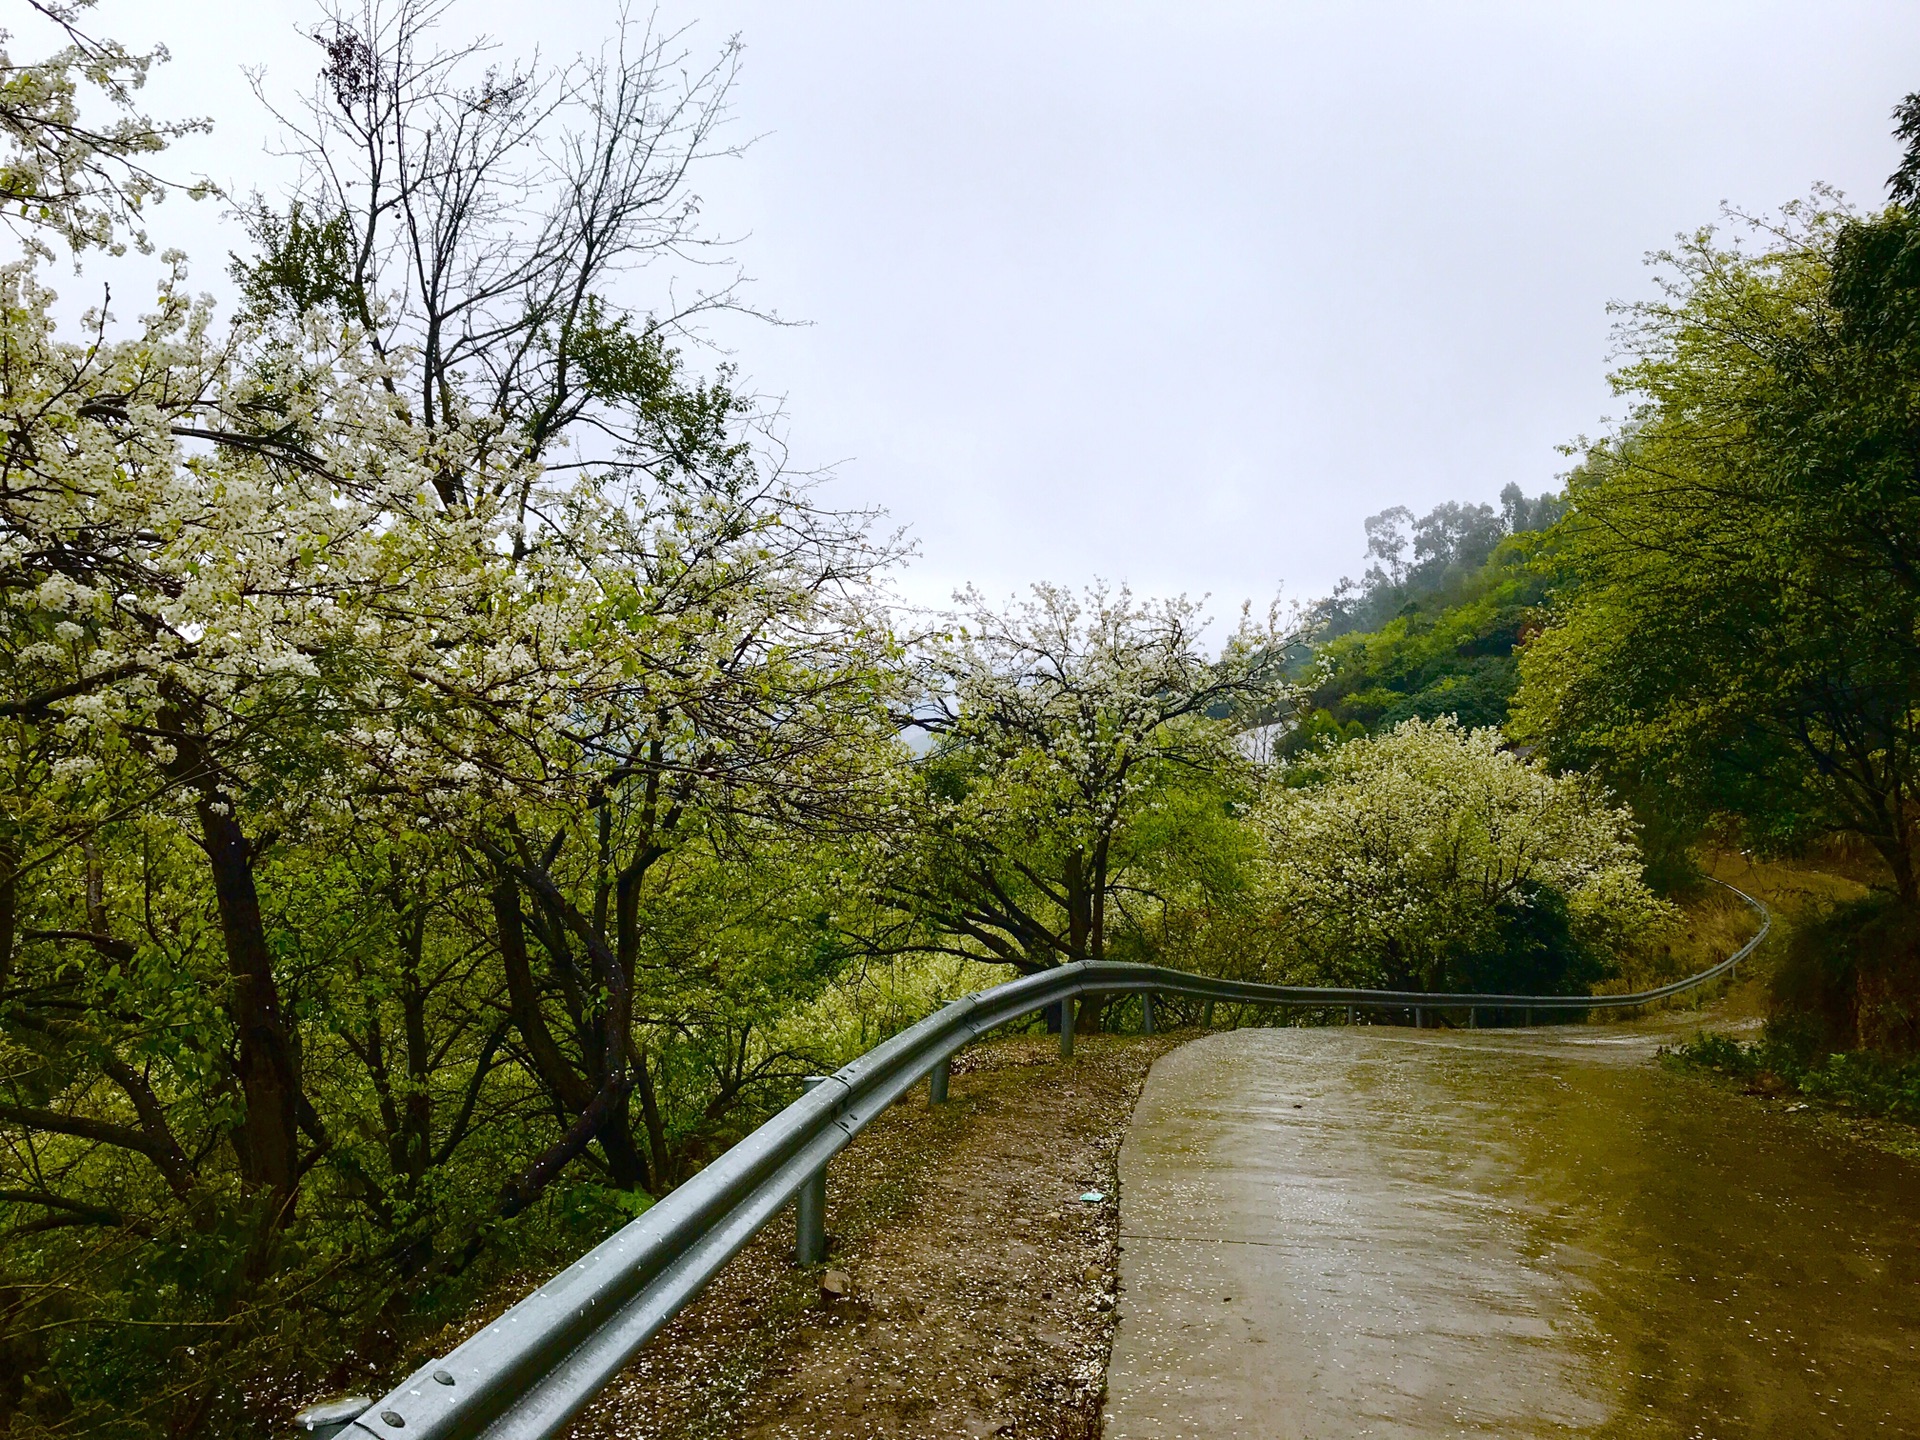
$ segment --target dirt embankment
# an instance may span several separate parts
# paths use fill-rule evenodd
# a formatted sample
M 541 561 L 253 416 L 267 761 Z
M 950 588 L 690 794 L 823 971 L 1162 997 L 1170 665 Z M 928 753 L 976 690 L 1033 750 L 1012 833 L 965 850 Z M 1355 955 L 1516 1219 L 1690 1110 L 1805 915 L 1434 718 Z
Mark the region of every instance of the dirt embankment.
M 1074 1440 L 1098 1435 L 1100 1398 L 1112 1335 L 1117 1233 L 1116 1154 L 1148 1067 L 1183 1037 L 1082 1037 L 1076 1061 L 1062 1065 L 1053 1039 L 1023 1038 L 982 1045 L 957 1059 L 947 1106 L 928 1106 L 923 1089 L 872 1124 L 830 1168 L 828 1188 L 829 1269 L 851 1282 L 845 1298 L 824 1297 L 820 1272 L 800 1272 L 792 1263 L 792 1217 L 770 1226 L 625 1372 L 574 1430 L 580 1440 L 771 1440 L 778 1438 L 1015 1436 L 1015 1440 Z

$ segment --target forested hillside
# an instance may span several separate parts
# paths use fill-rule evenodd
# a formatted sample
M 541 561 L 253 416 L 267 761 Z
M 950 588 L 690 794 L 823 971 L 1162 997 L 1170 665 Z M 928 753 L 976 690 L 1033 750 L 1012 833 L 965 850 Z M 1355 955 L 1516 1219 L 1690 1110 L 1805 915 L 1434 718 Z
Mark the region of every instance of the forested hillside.
M 1288 744 L 1295 751 L 1328 736 L 1349 736 L 1390 727 L 1405 719 L 1451 715 L 1467 727 L 1502 726 L 1518 682 L 1516 651 L 1545 622 L 1545 603 L 1564 579 L 1556 524 L 1565 506 L 1552 492 L 1530 501 L 1509 484 L 1498 513 L 1488 506 L 1448 503 L 1415 520 L 1403 506 L 1372 517 L 1366 522 L 1371 565 L 1362 582 L 1345 582 L 1317 609 L 1317 662 L 1305 676 L 1311 708 Z

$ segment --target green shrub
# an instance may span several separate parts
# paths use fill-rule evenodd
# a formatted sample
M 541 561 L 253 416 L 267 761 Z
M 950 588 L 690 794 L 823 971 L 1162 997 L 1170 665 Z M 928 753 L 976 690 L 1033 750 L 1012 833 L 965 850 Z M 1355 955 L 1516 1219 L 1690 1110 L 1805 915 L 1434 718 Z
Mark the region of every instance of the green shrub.
M 1704 1033 L 1666 1053 L 1676 1063 L 1729 1076 L 1769 1093 L 1793 1093 L 1832 1107 L 1909 1122 L 1920 1122 L 1920 1060 L 1897 1059 L 1873 1051 L 1855 1050 L 1808 1055 L 1803 1044 L 1808 1031 L 1770 1027 L 1760 1041 L 1744 1043 L 1724 1035 Z

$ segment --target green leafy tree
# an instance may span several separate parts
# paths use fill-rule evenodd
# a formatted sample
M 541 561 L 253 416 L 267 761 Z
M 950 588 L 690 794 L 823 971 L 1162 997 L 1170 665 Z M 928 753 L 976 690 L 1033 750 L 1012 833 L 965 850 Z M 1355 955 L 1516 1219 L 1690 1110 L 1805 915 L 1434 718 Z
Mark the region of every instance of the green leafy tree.
M 1808 204 L 1748 230 L 1758 245 L 1727 244 L 1704 230 L 1670 255 L 1666 297 L 1630 310 L 1624 333 L 1632 357 L 1615 384 L 1637 400 L 1628 425 L 1590 449 L 1570 482 L 1569 561 L 1576 578 L 1553 627 L 1527 650 L 1515 728 L 1570 763 L 1601 765 L 1622 790 L 1699 824 L 1716 815 L 1736 817 L 1754 843 L 1786 848 L 1823 833 L 1848 832 L 1870 842 L 1886 863 L 1891 889 L 1908 904 L 1920 898 L 1915 859 L 1920 702 L 1920 430 L 1915 427 L 1914 319 L 1920 318 L 1920 230 L 1901 206 L 1869 218 Z

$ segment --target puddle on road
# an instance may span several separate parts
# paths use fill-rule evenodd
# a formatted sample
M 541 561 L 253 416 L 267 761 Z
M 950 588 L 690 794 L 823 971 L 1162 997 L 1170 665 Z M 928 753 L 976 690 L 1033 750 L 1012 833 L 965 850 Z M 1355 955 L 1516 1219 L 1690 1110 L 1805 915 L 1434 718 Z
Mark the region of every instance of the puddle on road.
M 1471 1434 L 1713 1437 L 1920 1433 L 1920 1168 L 1651 1063 L 1654 1033 L 1633 1027 L 1451 1033 L 1358 1029 L 1245 1031 L 1194 1042 L 1155 1067 L 1122 1157 L 1123 1303 L 1110 1380 L 1109 1440 L 1185 1435 L 1426 1436 Z

